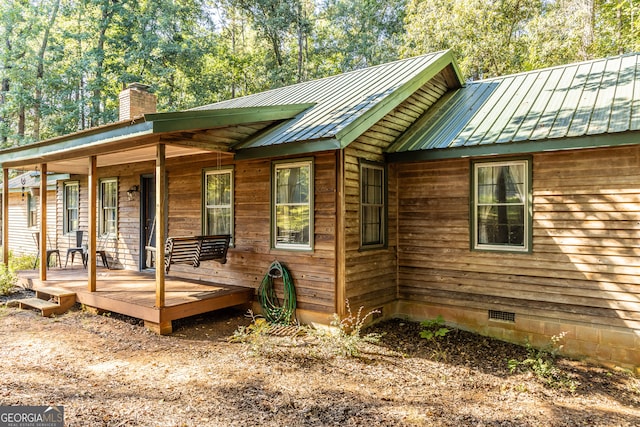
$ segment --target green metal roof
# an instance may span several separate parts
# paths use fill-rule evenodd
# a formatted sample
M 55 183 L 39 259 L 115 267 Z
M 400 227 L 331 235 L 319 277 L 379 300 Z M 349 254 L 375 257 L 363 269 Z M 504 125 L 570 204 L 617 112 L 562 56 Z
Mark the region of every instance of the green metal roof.
M 475 155 L 518 153 L 620 144 L 640 143 L 640 135 L 632 133 L 640 131 L 640 54 L 629 54 L 495 78 L 471 83 L 444 97 L 428 112 L 421 128 L 398 140 L 388 151 L 390 160 L 409 160 L 437 158 L 450 158 Z
M 318 151 L 318 146 L 327 149 L 338 149 L 346 146 L 446 67 L 451 65 L 460 83 L 462 81 L 451 51 L 441 51 L 346 73 L 330 77 L 298 84 L 200 107 L 195 110 L 214 110 L 232 108 L 260 107 L 287 104 L 314 103 L 314 105 L 291 120 L 284 122 L 270 131 L 234 147 L 240 158 L 253 156 L 253 154 L 266 155 L 286 154 Z M 294 147 L 276 147 L 296 143 Z
M 135 138 L 170 132 L 192 131 L 247 123 L 270 122 L 289 119 L 314 105 L 309 103 L 300 104 L 283 104 L 254 108 L 235 108 L 222 110 L 190 111 L 148 114 L 130 121 L 123 121 L 78 132 L 23 146 L 0 150 L 0 165 L 29 161 L 33 159 L 37 161 L 46 161 L 47 156 L 53 156 L 71 152 L 74 150 L 92 147 L 98 148 L 106 146 L 110 143 L 130 140 Z

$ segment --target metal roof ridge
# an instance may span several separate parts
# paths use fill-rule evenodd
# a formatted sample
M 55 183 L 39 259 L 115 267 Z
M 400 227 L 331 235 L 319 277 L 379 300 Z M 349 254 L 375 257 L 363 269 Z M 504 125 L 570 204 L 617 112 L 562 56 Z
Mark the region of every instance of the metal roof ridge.
M 259 95 L 265 96 L 270 93 L 280 91 L 286 88 L 290 89 L 310 84 L 315 82 L 319 82 L 339 78 L 346 78 L 354 74 L 366 72 L 370 72 L 378 68 L 385 67 L 391 67 L 399 63 L 413 61 L 430 56 L 435 57 L 440 56 L 451 51 L 451 49 L 446 49 L 438 51 L 422 54 L 389 62 L 356 69 L 339 73 L 329 76 L 319 78 L 271 89 L 251 94 L 245 95 L 241 97 L 224 100 L 213 103 L 195 107 L 185 111 L 208 109 L 213 109 L 208 107 L 220 106 L 226 103 L 239 102 L 242 100 Z
M 626 57 L 635 56 L 640 57 L 640 52 L 630 52 L 625 54 L 609 56 L 607 57 L 590 59 L 566 64 L 562 64 L 526 71 L 522 71 L 515 73 L 492 77 L 485 79 L 467 81 L 467 85 L 503 79 L 507 77 L 514 77 L 523 74 L 533 73 L 553 70 L 561 68 L 565 68 L 604 61 L 605 62 L 614 59 L 621 59 Z

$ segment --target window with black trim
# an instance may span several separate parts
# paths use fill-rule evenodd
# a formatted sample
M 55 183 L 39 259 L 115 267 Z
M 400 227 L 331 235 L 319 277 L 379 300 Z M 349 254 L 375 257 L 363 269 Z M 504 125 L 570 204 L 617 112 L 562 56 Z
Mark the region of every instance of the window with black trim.
M 298 249 L 311 249 L 313 245 L 313 165 L 311 160 L 306 160 L 287 163 L 274 163 L 273 168 L 272 212 L 273 218 L 273 247 L 277 248 Z
M 76 180 L 75 182 L 65 182 L 63 185 L 63 231 L 65 234 L 77 231 L 79 227 L 79 184 Z
M 529 160 L 510 160 L 494 162 L 474 162 L 473 167 L 473 248 L 478 249 L 515 251 L 528 251 L 530 247 L 530 230 L 531 224 L 529 200 L 530 196 Z
M 203 232 L 207 235 L 233 234 L 233 169 L 217 169 L 203 171 Z
M 33 227 L 37 226 L 38 215 L 37 214 L 37 197 L 36 197 L 29 193 L 27 193 L 27 227 Z
M 381 165 L 362 162 L 360 165 L 360 222 L 361 226 L 360 239 L 361 248 L 371 248 L 383 246 L 385 242 L 386 235 L 385 230 L 386 224 L 385 211 L 385 168 Z
M 118 198 L 118 182 L 117 178 L 108 178 L 106 179 L 101 179 L 99 188 L 100 202 L 100 207 L 99 230 L 100 235 L 116 235 L 117 231 L 117 220 Z

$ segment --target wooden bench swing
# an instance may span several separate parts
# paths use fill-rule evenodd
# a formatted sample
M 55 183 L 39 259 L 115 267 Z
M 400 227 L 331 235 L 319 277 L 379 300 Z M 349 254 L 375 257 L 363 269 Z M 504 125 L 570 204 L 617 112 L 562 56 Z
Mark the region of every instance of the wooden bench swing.
M 214 235 L 171 237 L 167 238 L 165 246 L 165 256 L 164 263 L 165 273 L 169 273 L 171 264 L 186 264 L 191 265 L 195 268 L 199 267 L 201 262 L 209 260 L 217 261 L 221 264 L 225 264 L 231 236 L 227 235 Z M 151 237 L 145 249 L 153 255 L 156 250 L 156 246 L 151 246 Z M 155 217 L 151 229 L 152 236 L 155 226 Z
M 206 236 L 176 237 L 168 237 L 165 248 L 165 272 L 168 273 L 172 264 L 187 264 L 191 265 L 195 268 L 199 267 L 201 262 L 209 260 L 217 261 L 221 264 L 225 264 L 228 249 L 230 241 L 230 235 L 208 235 Z

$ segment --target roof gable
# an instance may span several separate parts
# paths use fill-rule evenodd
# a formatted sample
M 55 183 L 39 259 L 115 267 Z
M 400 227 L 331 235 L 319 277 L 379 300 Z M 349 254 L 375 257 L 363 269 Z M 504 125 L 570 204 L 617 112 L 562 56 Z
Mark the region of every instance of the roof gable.
M 308 103 L 315 104 L 292 119 L 282 123 L 271 131 L 234 147 L 238 151 L 266 148 L 284 144 L 317 141 L 326 141 L 317 145 L 329 148 L 343 148 L 353 141 L 367 129 L 391 111 L 432 78 L 449 65 L 453 70 L 450 87 L 460 87 L 462 81 L 451 51 L 441 51 L 346 73 L 322 79 L 311 81 L 201 107 L 197 110 L 256 107 L 296 103 Z M 317 146 L 309 147 L 307 152 L 316 151 Z
M 392 158 L 402 160 L 402 153 L 414 152 L 406 157 L 416 159 L 416 150 L 423 157 L 457 157 L 462 155 L 511 153 L 535 151 L 534 142 L 538 150 L 574 148 L 582 145 L 573 138 L 589 138 L 590 143 L 597 143 L 597 136 L 609 136 L 632 131 L 640 131 L 640 54 L 630 54 L 474 82 L 444 98 L 429 114 L 421 131 L 400 140 L 388 150 Z M 436 150 L 449 150 L 449 154 L 435 153 Z

